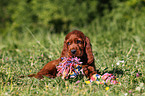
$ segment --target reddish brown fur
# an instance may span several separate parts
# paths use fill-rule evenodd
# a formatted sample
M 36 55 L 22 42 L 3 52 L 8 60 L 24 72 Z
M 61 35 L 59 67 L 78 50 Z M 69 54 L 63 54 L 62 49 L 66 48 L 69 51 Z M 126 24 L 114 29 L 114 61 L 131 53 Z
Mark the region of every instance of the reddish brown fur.
M 81 59 L 81 62 L 83 62 L 83 69 L 86 76 L 86 77 L 90 78 L 92 75 L 96 73 L 95 65 L 94 62 L 94 58 L 91 47 L 90 41 L 88 37 L 87 37 L 81 32 L 77 30 L 75 30 L 71 32 L 66 35 L 63 48 L 61 55 L 62 56 L 58 59 L 51 61 L 44 66 L 35 76 L 35 74 L 29 75 L 27 76 L 32 77 L 33 77 L 41 79 L 44 77 L 42 76 L 46 76 L 51 78 L 55 78 L 57 73 L 56 66 L 57 65 L 58 65 L 60 61 L 61 63 L 61 57 L 66 57 L 73 56 L 77 57 Z M 74 53 L 73 55 L 71 51 L 72 49 L 77 51 L 76 52 L 75 55 Z

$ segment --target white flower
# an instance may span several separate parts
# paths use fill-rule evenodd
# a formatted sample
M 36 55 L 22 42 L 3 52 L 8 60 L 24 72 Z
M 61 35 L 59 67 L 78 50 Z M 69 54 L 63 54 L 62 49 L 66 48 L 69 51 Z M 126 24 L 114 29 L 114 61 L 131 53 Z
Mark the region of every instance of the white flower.
M 122 63 L 124 63 L 124 60 L 121 60 L 123 61 L 119 61 Z
M 129 94 L 127 93 L 123 94 L 126 96 Z
M 119 65 L 120 63 L 124 63 L 124 60 L 120 61 L 120 60 L 115 64 Z
M 119 62 L 115 63 L 118 65 L 121 63 Z
M 6 95 L 8 95 L 7 91 L 5 94 Z

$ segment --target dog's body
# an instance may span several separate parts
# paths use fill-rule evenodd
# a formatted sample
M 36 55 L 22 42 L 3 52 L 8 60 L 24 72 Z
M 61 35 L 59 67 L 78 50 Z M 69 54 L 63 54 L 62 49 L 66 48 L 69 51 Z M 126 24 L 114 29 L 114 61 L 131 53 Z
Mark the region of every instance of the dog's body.
M 27 76 L 32 77 L 34 77 L 40 79 L 44 78 L 43 77 L 43 75 L 48 77 L 51 78 L 55 78 L 57 73 L 56 65 L 58 65 L 61 61 L 61 57 L 68 57 L 72 56 L 73 57 L 77 57 L 81 59 L 82 65 L 83 70 L 86 77 L 90 78 L 92 75 L 97 73 L 95 67 L 94 61 L 94 57 L 92 51 L 90 41 L 88 37 L 87 37 L 81 32 L 77 30 L 75 30 L 71 32 L 66 35 L 63 48 L 60 58 L 55 60 L 51 61 L 44 66 L 35 76 L 35 74 L 29 75 Z

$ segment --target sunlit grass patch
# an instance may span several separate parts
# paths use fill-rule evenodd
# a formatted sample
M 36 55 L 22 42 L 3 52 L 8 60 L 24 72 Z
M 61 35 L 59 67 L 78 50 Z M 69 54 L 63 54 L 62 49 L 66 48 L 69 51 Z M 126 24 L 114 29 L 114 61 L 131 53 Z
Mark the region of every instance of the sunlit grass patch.
M 36 73 L 47 63 L 52 60 L 59 58 L 63 45 L 65 34 L 61 33 L 62 34 L 43 34 L 45 33 L 38 34 L 34 34 L 35 39 L 30 35 L 30 37 L 25 37 L 21 40 L 17 42 L 17 47 L 11 46 L 9 40 L 12 37 L 5 37 L 5 44 L 7 47 L 0 49 L 0 91 L 1 95 L 25 95 L 23 96 L 32 95 L 94 95 L 100 96 L 105 95 L 134 95 L 145 95 L 145 86 L 144 88 L 145 80 L 145 68 L 144 64 L 145 52 L 144 48 L 145 44 L 144 45 L 145 40 L 142 35 L 141 31 L 135 34 L 131 32 L 122 32 L 121 28 L 118 34 L 112 31 L 108 31 L 104 29 L 100 26 L 99 28 L 94 31 L 89 29 L 82 29 L 86 35 L 90 38 L 92 45 L 93 52 L 95 60 L 96 67 L 98 71 L 101 75 L 105 73 L 111 73 L 117 77 L 119 84 L 113 85 L 105 85 L 97 84 L 97 82 L 93 83 L 89 82 L 87 78 L 83 78 L 79 80 L 64 80 L 58 77 L 54 79 L 51 79 L 46 77 L 41 80 L 34 78 L 29 78 L 27 77 L 23 78 L 19 78 L 19 76 L 24 75 L 33 74 L 31 73 Z M 94 26 L 90 28 L 95 29 Z M 29 32 L 25 34 L 31 34 Z

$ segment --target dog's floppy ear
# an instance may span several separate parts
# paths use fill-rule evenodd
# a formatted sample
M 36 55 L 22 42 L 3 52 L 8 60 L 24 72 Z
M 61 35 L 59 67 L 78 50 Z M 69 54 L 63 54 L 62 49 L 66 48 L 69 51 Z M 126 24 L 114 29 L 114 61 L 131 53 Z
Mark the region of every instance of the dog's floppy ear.
M 85 37 L 85 51 L 87 56 L 87 60 L 88 58 L 87 64 L 90 64 L 94 62 L 94 57 L 92 51 L 91 45 L 90 41 L 88 37 Z
M 61 55 L 61 57 L 67 57 L 68 53 L 67 55 L 67 45 L 65 40 L 64 42 L 63 49 Z

